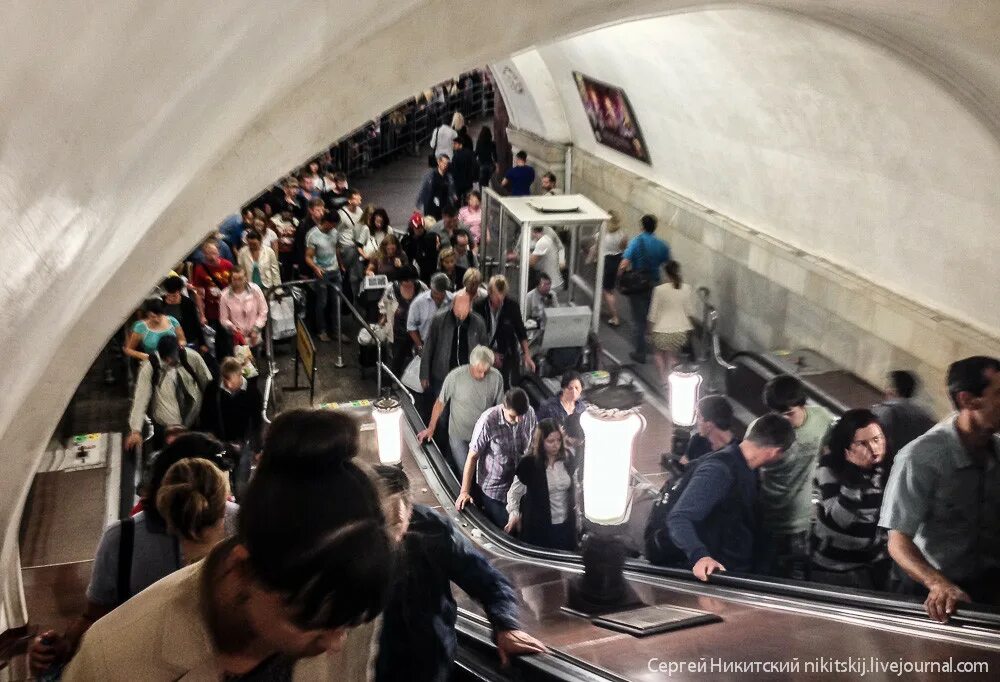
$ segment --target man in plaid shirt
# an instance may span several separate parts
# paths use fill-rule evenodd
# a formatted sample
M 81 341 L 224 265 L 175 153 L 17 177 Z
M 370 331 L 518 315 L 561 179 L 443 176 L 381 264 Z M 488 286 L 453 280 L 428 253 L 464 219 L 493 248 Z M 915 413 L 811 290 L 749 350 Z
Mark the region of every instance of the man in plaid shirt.
M 503 404 L 491 408 L 482 414 L 475 425 L 464 470 L 461 493 L 456 500 L 456 509 L 462 510 L 470 501 L 474 501 L 494 524 L 502 529 L 507 523 L 506 497 L 513 480 L 516 464 L 530 446 L 536 423 L 535 413 L 529 403 L 527 394 L 521 388 L 512 388 L 506 392 Z

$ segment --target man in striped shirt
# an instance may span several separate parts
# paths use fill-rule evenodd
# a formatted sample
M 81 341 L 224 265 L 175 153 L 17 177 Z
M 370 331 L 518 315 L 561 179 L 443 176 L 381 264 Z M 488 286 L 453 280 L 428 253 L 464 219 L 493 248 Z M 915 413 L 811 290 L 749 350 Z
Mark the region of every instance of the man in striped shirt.
M 520 388 L 512 388 L 506 392 L 503 403 L 484 412 L 475 425 L 463 474 L 461 493 L 456 500 L 456 509 L 460 511 L 471 501 L 475 502 L 492 522 L 501 528 L 506 526 L 508 519 L 506 504 L 507 493 L 512 483 L 517 462 L 529 447 L 536 424 L 535 413 L 528 400 L 527 394 Z

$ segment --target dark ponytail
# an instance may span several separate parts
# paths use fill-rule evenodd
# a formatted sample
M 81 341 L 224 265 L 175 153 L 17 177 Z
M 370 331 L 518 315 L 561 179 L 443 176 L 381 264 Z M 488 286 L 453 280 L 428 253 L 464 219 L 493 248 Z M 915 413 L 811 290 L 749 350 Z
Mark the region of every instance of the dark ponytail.
M 672 260 L 666 264 L 665 269 L 666 274 L 672 283 L 675 289 L 680 289 L 682 285 L 681 269 L 679 262 Z
M 354 625 L 374 619 L 384 607 L 395 558 L 387 531 L 378 489 L 368 467 L 356 460 L 360 439 L 358 423 L 347 414 L 328 410 L 292 410 L 279 415 L 269 427 L 260 463 L 240 508 L 239 539 L 249 552 L 248 563 L 256 579 L 266 588 L 282 594 L 295 615 L 295 623 L 304 629 L 326 629 Z

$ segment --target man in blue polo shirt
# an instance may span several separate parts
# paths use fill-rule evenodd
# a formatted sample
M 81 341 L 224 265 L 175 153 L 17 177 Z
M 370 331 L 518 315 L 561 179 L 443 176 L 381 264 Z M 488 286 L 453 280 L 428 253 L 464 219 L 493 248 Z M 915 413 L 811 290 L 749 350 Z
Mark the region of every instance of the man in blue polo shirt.
M 529 196 L 531 192 L 531 186 L 535 178 L 535 173 L 534 168 L 527 164 L 527 154 L 523 151 L 519 151 L 515 157 L 514 166 L 508 170 L 502 181 L 501 185 L 509 190 L 510 196 Z
M 667 243 L 653 235 L 658 223 L 657 218 L 649 213 L 641 217 L 642 231 L 629 242 L 619 266 L 619 274 L 627 270 L 644 270 L 649 276 L 650 285 L 648 289 L 631 293 L 627 296 L 632 316 L 634 349 L 629 356 L 636 362 L 645 364 L 647 347 L 646 340 L 647 318 L 653 289 L 660 282 L 662 268 L 670 259 L 670 250 Z

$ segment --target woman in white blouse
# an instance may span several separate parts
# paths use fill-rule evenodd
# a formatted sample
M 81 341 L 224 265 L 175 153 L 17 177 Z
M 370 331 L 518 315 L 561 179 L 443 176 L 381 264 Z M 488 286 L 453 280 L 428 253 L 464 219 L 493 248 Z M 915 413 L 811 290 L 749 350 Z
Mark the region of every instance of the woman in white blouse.
M 650 346 L 655 349 L 655 360 L 665 387 L 671 371 L 683 347 L 687 344 L 689 333 L 693 328 L 690 318 L 694 317 L 692 294 L 690 286 L 682 282 L 679 262 L 669 261 L 665 268 L 667 279 L 661 284 L 654 288 L 647 318 L 649 339 Z
M 575 460 L 565 447 L 562 431 L 553 419 L 542 419 L 536 427 L 531 450 L 518 462 L 515 478 L 508 492 L 507 507 L 509 518 L 505 531 L 512 534 L 520 530 L 520 538 L 530 544 L 546 548 L 571 551 L 576 548 L 576 524 L 574 478 Z

